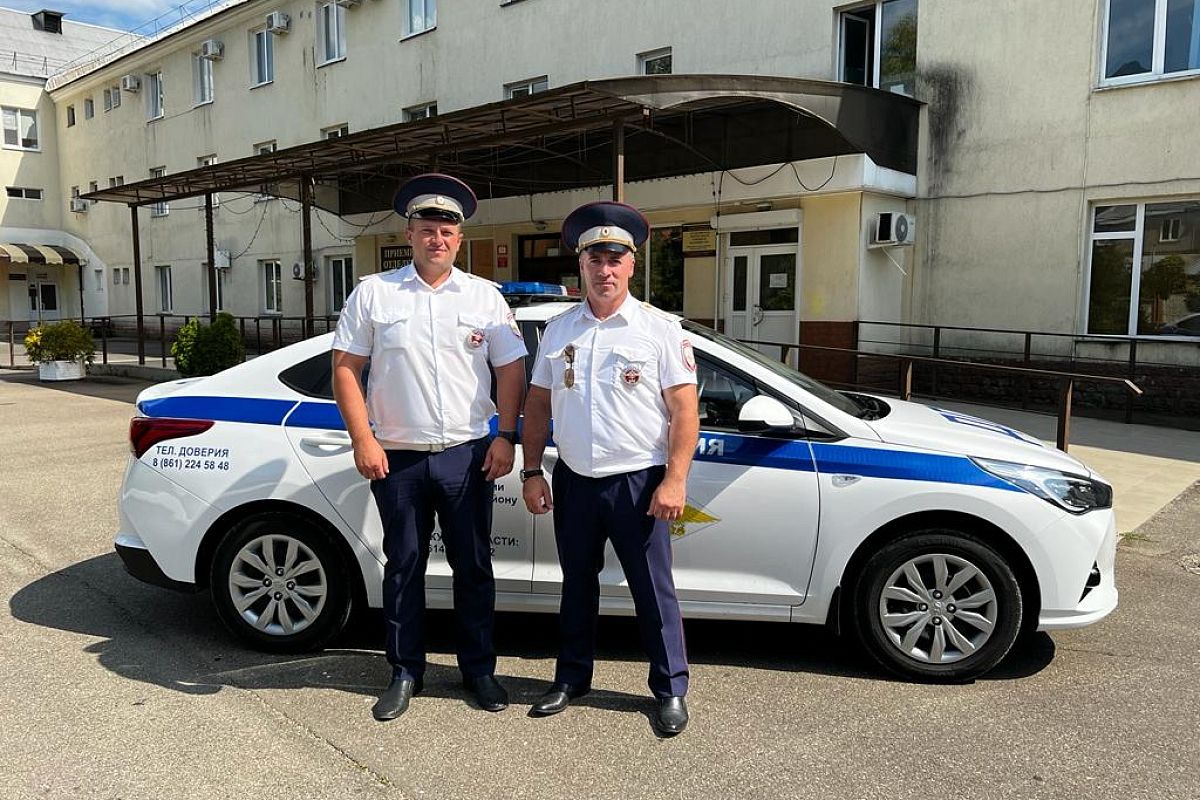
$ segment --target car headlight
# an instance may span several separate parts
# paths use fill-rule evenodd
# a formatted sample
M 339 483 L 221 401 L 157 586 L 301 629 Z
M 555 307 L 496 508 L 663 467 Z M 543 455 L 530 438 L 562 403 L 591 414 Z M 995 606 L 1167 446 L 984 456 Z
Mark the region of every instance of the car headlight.
M 1094 509 L 1112 507 L 1112 487 L 1102 482 L 1083 476 L 1030 465 L 977 458 L 973 458 L 974 462 L 984 470 L 1071 513 L 1081 514 Z

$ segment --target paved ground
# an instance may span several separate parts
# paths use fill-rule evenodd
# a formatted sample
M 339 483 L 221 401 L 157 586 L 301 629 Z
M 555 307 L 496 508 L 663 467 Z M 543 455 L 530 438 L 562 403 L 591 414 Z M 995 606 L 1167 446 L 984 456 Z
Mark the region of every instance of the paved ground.
M 125 576 L 111 549 L 116 493 L 126 455 L 125 432 L 137 384 L 109 380 L 54 387 L 34 384 L 29 374 L 0 374 L 0 637 L 0 798 L 326 797 L 435 798 L 900 798 L 1196 797 L 1200 656 L 1200 523 L 1200 485 L 1187 490 L 1128 536 L 1117 559 L 1123 604 L 1110 619 L 1085 630 L 1038 636 L 987 678 L 965 686 L 918 686 L 887 680 L 822 631 L 765 624 L 688 623 L 694 678 L 692 728 L 675 740 L 658 739 L 650 728 L 642 662 L 630 620 L 608 620 L 601 626 L 598 692 L 564 714 L 544 721 L 526 718 L 525 711 L 552 672 L 550 616 L 501 615 L 500 670 L 516 702 L 496 716 L 472 708 L 457 685 L 448 636 L 435 634 L 427 692 L 401 720 L 382 726 L 368 717 L 373 695 L 386 679 L 376 616 L 368 616 L 328 652 L 301 658 L 274 658 L 241 649 L 220 630 L 207 597 L 180 595 L 142 585 Z M 1112 456 L 1147 486 L 1200 459 L 1200 446 L 1163 462 Z M 449 628 L 445 614 L 434 614 L 432 631 Z

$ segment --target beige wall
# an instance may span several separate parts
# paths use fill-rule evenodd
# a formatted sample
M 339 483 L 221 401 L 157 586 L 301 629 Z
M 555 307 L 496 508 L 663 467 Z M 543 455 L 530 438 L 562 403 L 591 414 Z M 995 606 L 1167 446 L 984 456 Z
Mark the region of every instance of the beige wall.
M 8 198 L 6 192 L 0 191 L 0 228 L 55 228 L 60 226 L 62 205 L 59 183 L 58 155 L 56 145 L 57 130 L 54 103 L 43 90 L 41 81 L 0 75 L 0 105 L 19 108 L 36 110 L 40 148 L 39 152 L 0 148 L 0 189 L 11 186 L 43 189 L 42 201 Z

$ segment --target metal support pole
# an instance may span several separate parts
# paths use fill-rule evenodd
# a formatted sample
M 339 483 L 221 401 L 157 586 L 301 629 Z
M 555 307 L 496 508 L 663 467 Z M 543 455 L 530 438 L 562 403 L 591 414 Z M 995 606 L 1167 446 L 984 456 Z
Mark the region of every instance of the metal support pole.
M 165 368 L 167 365 L 167 351 L 166 344 L 165 321 L 165 314 L 159 314 L 159 340 L 160 350 L 161 366 Z
M 312 337 L 315 333 L 313 320 L 314 308 L 314 270 L 312 248 L 311 214 L 312 196 L 312 182 L 309 175 L 300 175 L 300 193 L 302 209 L 302 231 L 303 263 L 305 290 L 305 317 L 303 329 L 305 337 Z
M 613 123 L 613 201 L 624 202 L 625 162 L 625 138 L 624 121 L 619 119 Z
M 940 358 L 941 327 L 935 325 L 933 340 L 933 358 Z M 931 384 L 932 382 L 931 395 L 935 397 L 938 395 L 938 366 L 935 362 L 932 366 Z
M 913 385 L 913 373 L 914 361 L 907 359 L 902 359 L 900 363 L 900 398 L 905 401 L 911 401 Z
M 1137 369 L 1137 350 L 1138 340 L 1136 338 L 1129 340 L 1128 374 L 1128 378 L 1131 382 L 1135 378 Z M 1125 424 L 1129 424 L 1133 422 L 1134 405 L 1134 397 L 1132 393 L 1127 393 L 1124 417 Z
M 1070 429 L 1071 409 L 1074 382 L 1072 378 L 1064 378 L 1060 396 L 1057 427 L 1057 448 L 1064 452 L 1068 451 Z
M 81 327 L 86 327 L 86 318 L 84 304 L 84 264 L 77 264 L 78 270 L 78 278 L 80 301 L 80 323 Z
M 138 343 L 138 364 L 144 366 L 146 362 L 145 353 L 145 333 L 142 282 L 142 268 L 138 219 L 138 206 L 130 204 L 132 238 L 132 247 L 134 274 Z
M 208 271 L 208 285 L 209 317 L 210 323 L 215 321 L 217 312 L 217 269 L 215 263 L 215 252 L 213 214 L 213 199 L 211 191 L 205 193 L 205 214 L 206 248 Z

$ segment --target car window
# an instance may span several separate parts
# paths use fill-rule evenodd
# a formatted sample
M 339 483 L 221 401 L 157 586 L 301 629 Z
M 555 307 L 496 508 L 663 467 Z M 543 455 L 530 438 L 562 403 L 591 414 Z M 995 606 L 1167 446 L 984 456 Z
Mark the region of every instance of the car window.
M 332 385 L 332 358 L 331 351 L 324 351 L 303 361 L 297 363 L 279 373 L 278 378 L 285 385 L 301 394 L 318 399 L 334 400 Z M 366 387 L 370 369 L 369 360 L 362 371 L 362 384 Z
M 1200 334 L 1200 315 L 1196 315 L 1185 318 L 1178 323 L 1178 326 L 1181 330 L 1193 335 Z
M 759 393 L 754 383 L 723 368 L 702 355 L 697 355 L 697 379 L 700 425 L 704 430 L 725 430 L 736 431 L 739 412 L 744 404 Z

